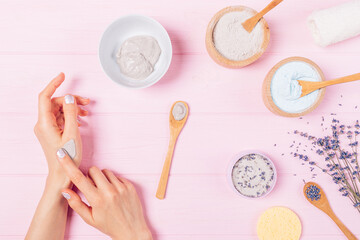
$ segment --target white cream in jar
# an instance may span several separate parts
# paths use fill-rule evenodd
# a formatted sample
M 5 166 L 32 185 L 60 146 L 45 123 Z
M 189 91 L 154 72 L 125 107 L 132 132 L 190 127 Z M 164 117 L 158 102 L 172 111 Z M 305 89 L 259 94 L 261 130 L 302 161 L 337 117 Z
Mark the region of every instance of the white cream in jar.
M 303 112 L 309 108 L 317 101 L 319 93 L 319 89 L 305 96 L 301 97 L 302 91 L 301 87 L 297 80 L 302 80 L 315 82 L 317 81 L 321 81 L 321 76 L 314 66 L 306 62 L 300 61 L 291 61 L 293 62 L 288 62 L 283 65 L 279 67 L 272 77 L 271 83 L 271 87 L 270 87 L 272 99 L 276 106 L 283 111 L 289 113 L 299 113 Z
M 236 190 L 242 195 L 247 197 L 254 198 L 260 197 L 265 195 L 271 190 L 275 183 L 275 168 L 270 160 L 264 156 L 256 153 L 251 153 L 241 157 L 233 166 L 231 175 L 233 184 Z

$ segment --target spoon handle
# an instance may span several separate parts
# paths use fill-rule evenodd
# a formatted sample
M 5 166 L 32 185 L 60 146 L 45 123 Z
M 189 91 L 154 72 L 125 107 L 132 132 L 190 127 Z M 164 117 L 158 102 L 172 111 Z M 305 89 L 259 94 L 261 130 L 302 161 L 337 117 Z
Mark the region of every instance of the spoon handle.
M 260 19 L 267 13 L 272 9 L 277 6 L 277 5 L 283 1 L 284 0 L 273 0 L 273 1 L 269 3 L 266 7 L 257 14 L 258 18 L 259 19 Z
M 168 181 L 171 164 L 174 150 L 177 139 L 177 135 L 172 133 L 170 138 L 168 150 L 165 161 L 163 167 L 160 179 L 158 186 L 157 192 L 156 193 L 156 197 L 159 199 L 164 199 Z
M 354 81 L 360 80 L 360 73 L 356 73 L 358 74 L 349 75 L 349 76 L 342 77 L 335 79 L 332 80 L 319 82 L 319 88 L 321 88 L 332 85 L 336 84 L 349 82 Z
M 344 234 L 349 240 L 357 240 L 357 239 L 351 232 L 341 221 L 335 214 L 332 210 L 329 210 L 327 213 L 329 217 L 333 220 Z

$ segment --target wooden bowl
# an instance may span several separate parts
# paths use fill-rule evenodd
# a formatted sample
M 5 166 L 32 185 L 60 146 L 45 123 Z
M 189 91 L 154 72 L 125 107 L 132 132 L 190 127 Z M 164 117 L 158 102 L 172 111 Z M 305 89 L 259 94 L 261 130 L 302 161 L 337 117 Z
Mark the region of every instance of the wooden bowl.
M 206 33 L 205 43 L 208 53 L 213 60 L 220 65 L 229 68 L 241 68 L 250 64 L 256 61 L 265 51 L 268 45 L 270 37 L 270 31 L 267 23 L 263 17 L 258 24 L 262 24 L 264 32 L 264 37 L 262 45 L 260 49 L 256 54 L 249 58 L 245 60 L 237 61 L 231 60 L 223 56 L 215 47 L 213 40 L 213 32 L 216 25 L 220 18 L 226 14 L 230 12 L 247 10 L 252 11 L 254 15 L 258 13 L 249 7 L 243 6 L 231 6 L 223 9 L 216 13 L 214 17 L 213 17 L 208 25 Z
M 271 91 L 271 83 L 273 76 L 278 69 L 283 65 L 289 62 L 298 61 L 306 62 L 316 69 L 320 76 L 322 81 L 324 81 L 324 75 L 319 66 L 312 61 L 306 58 L 300 57 L 291 57 L 283 60 L 276 64 L 269 72 L 265 78 L 262 89 L 262 95 L 264 103 L 269 110 L 274 113 L 281 116 L 290 117 L 297 117 L 305 115 L 309 113 L 315 109 L 321 102 L 324 96 L 325 92 L 325 88 L 320 89 L 318 96 L 315 102 L 309 107 L 302 112 L 298 113 L 289 113 L 282 110 L 275 104 L 272 98 Z

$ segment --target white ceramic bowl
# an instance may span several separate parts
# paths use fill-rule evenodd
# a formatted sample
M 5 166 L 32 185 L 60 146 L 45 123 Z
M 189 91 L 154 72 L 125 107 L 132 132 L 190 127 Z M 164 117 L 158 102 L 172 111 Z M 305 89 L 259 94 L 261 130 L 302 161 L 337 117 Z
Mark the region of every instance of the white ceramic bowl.
M 99 56 L 102 68 L 109 78 L 122 86 L 130 88 L 146 88 L 158 82 L 164 75 L 167 71 L 170 65 L 172 57 L 172 47 L 170 38 L 166 30 L 160 23 L 153 19 L 142 15 L 129 15 L 120 18 L 113 22 L 104 32 L 101 39 L 99 49 Z M 157 63 L 155 64 L 153 72 L 144 80 L 136 80 L 128 77 L 121 73 L 120 69 L 116 61 L 116 55 L 122 43 L 129 38 L 138 35 L 148 35 L 153 37 L 157 40 L 162 52 Z
M 230 187 L 236 194 L 246 198 L 249 199 L 259 199 L 264 197 L 268 195 L 273 189 L 276 184 L 277 180 L 277 173 L 276 168 L 274 164 L 270 158 L 263 153 L 259 151 L 255 150 L 247 150 L 249 151 L 245 151 L 241 152 L 234 156 L 230 162 L 228 169 L 227 178 Z M 266 193 L 261 196 L 257 197 L 250 197 L 242 194 L 238 191 L 234 185 L 232 178 L 232 174 L 233 168 L 237 161 L 244 156 L 250 154 L 257 154 L 262 156 L 269 160 L 273 168 L 274 172 L 274 178 L 272 186 L 270 187 Z

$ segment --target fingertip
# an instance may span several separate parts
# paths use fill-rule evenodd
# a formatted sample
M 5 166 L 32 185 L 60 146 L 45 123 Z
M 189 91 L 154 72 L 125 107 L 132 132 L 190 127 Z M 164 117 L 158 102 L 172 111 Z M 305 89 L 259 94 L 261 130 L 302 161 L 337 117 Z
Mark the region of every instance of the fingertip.
M 62 192 L 63 197 L 67 200 L 70 207 L 77 213 L 78 213 L 81 218 L 87 223 L 91 225 L 94 223 L 91 211 L 91 209 L 87 204 L 83 202 L 78 194 L 72 190 L 68 189 L 63 189 Z
M 57 149 L 59 150 L 56 152 L 58 160 L 61 160 L 65 158 L 66 157 L 66 153 L 64 149 L 63 148 L 59 148 L 61 149 Z
M 56 87 L 59 87 L 61 84 L 65 79 L 65 74 L 62 72 L 60 72 L 57 77 L 55 77 L 54 81 L 55 81 L 54 83 Z
M 82 117 L 88 116 L 89 112 L 86 110 L 82 109 L 79 115 Z
M 58 161 L 59 161 L 62 166 L 66 165 L 69 161 L 70 159 L 72 163 L 72 161 L 65 149 L 61 148 L 59 149 L 58 149 L 57 153 L 56 153 Z
M 65 74 L 62 72 L 61 71 L 58 75 L 58 77 L 63 78 L 65 78 Z
M 62 193 L 63 196 L 66 200 L 70 200 L 71 198 L 71 196 L 68 192 L 64 191 Z
M 87 105 L 92 101 L 90 99 L 85 97 L 77 96 L 78 104 L 81 105 Z
M 65 104 L 76 104 L 76 100 L 74 96 L 70 94 L 66 94 L 68 95 L 65 95 L 64 100 Z
M 63 104 L 63 110 L 65 123 L 64 126 L 64 134 L 68 134 L 68 136 L 71 136 L 75 134 L 78 130 L 78 125 L 77 118 L 79 114 L 79 109 L 76 102 L 76 98 L 72 95 L 69 94 L 64 97 Z
M 77 200 L 81 200 L 77 193 L 70 189 L 62 189 L 61 194 L 62 192 L 62 196 L 67 200 L 70 201 Z

